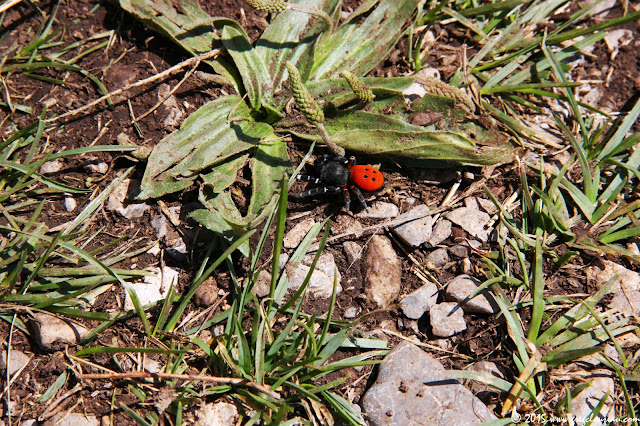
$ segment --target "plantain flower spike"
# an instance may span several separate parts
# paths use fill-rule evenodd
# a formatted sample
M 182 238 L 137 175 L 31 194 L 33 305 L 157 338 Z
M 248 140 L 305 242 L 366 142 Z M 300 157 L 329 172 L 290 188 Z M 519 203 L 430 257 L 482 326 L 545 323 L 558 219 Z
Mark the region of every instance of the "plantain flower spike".
M 370 88 L 361 80 L 357 77 L 348 71 L 342 71 L 341 76 L 345 78 L 349 84 L 359 100 L 364 103 L 369 103 L 373 101 L 374 95 Z
M 288 62 L 287 61 L 286 66 L 289 73 L 290 87 L 294 98 L 305 118 L 312 124 L 317 125 L 324 122 L 325 118 L 322 111 L 309 92 L 303 83 L 299 71 L 295 66 Z
M 278 13 L 282 12 L 286 9 L 287 5 L 284 0 L 245 0 L 251 7 L 257 10 L 262 12 L 273 13 Z

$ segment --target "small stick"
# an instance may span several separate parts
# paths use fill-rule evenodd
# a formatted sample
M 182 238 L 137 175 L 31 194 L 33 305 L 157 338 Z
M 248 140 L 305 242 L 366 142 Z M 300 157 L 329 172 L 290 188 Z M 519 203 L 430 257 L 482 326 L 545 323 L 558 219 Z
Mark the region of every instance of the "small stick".
M 242 385 L 251 387 L 275 399 L 280 399 L 280 395 L 268 388 L 255 382 L 239 378 L 233 378 L 210 376 L 198 376 L 190 374 L 159 373 L 137 372 L 130 372 L 128 373 L 103 373 L 79 374 L 77 378 L 84 379 L 110 379 L 108 380 L 119 379 L 147 378 L 162 379 L 172 379 L 198 381 L 209 383 L 214 383 L 234 385 Z
M 322 138 L 326 144 L 333 154 L 338 156 L 345 157 L 345 149 L 337 145 L 331 138 L 323 124 L 324 123 L 318 123 L 316 126 L 320 133 Z
M 160 73 L 139 81 L 127 85 L 95 100 L 83 106 L 46 120 L 47 123 L 55 122 L 61 119 L 79 114 L 104 101 L 112 97 L 137 87 L 143 86 L 165 78 L 174 73 L 186 67 L 197 65 L 202 61 L 216 57 L 223 52 L 219 49 L 214 49 L 211 51 L 188 59 Z

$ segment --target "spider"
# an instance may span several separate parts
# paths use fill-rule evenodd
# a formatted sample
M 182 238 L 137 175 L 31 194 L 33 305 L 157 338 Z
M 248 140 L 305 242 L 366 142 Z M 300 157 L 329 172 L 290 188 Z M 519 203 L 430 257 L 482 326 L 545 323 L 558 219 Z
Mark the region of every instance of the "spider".
M 321 194 L 342 192 L 344 197 L 345 210 L 350 211 L 351 200 L 350 191 L 354 194 L 365 209 L 368 210 L 366 202 L 360 190 L 369 191 L 377 191 L 384 185 L 384 177 L 382 173 L 371 165 L 356 165 L 355 157 L 351 156 L 348 160 L 344 157 L 338 156 L 322 156 L 317 159 L 314 164 L 317 176 L 303 175 L 298 175 L 297 180 L 306 181 L 318 186 L 314 187 L 294 196 L 296 198 L 303 198 L 314 197 Z

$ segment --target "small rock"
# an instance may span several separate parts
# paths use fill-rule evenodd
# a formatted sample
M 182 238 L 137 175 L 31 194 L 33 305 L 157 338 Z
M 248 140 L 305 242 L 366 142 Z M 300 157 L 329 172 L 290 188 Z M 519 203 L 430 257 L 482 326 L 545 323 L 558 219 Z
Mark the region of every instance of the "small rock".
M 206 404 L 199 409 L 196 414 L 198 419 L 195 423 L 196 426 L 227 426 L 236 424 L 238 416 L 238 411 L 235 405 L 225 402 L 217 402 L 210 404 Z
M 496 206 L 492 201 L 482 198 L 476 198 L 476 200 L 482 210 L 491 215 L 495 214 L 498 212 L 498 208 Z
M 328 253 L 323 253 L 318 260 L 316 267 L 312 274 L 309 282 L 307 288 L 310 294 L 314 295 L 315 297 L 327 299 L 331 297 L 333 292 L 334 280 L 337 272 L 337 278 L 338 284 L 336 288 L 337 295 L 341 292 L 342 288 L 340 284 L 341 276 L 337 270 L 335 260 L 332 254 Z M 313 257 L 308 256 L 303 263 L 297 266 L 294 271 L 287 270 L 287 275 L 289 279 L 289 289 L 294 291 L 300 288 L 310 269 L 309 265 L 311 264 Z M 290 268 L 289 264 L 286 268 Z
M 640 345 L 640 337 L 633 331 L 631 331 L 615 337 L 620 347 L 625 348 L 632 347 Z
M 430 215 L 426 217 L 430 210 L 427 206 L 423 204 L 414 208 L 408 212 L 398 216 L 397 220 L 407 220 L 415 217 L 415 219 L 392 228 L 392 232 L 407 245 L 413 248 L 419 247 L 430 239 L 432 232 L 433 219 Z
M 462 274 L 466 274 L 468 275 L 472 274 L 473 270 L 474 270 L 471 261 L 467 258 L 463 258 L 460 263 L 460 271 Z
M 471 299 L 468 299 L 481 283 L 481 281 L 467 275 L 461 275 L 450 281 L 446 286 L 445 295 L 445 299 L 449 301 L 454 301 L 459 303 L 464 311 L 469 313 L 492 314 L 498 312 L 499 308 L 492 293 L 486 289 L 482 292 Z
M 43 313 L 34 313 L 30 322 L 35 332 L 35 337 L 38 344 L 42 349 L 49 350 L 55 350 L 62 346 L 60 343 L 66 343 L 75 344 L 82 339 L 88 334 L 89 330 L 82 325 L 69 321 L 64 320 L 55 316 Z
M 169 242 L 171 245 L 166 248 L 165 250 L 166 254 L 175 260 L 181 262 L 187 261 L 187 249 L 186 244 L 182 238 L 179 237 Z
M 355 237 L 360 237 L 361 233 L 357 232 L 363 228 L 362 224 L 357 220 L 351 216 L 347 215 L 338 215 L 332 225 L 330 231 L 332 235 L 347 234 L 351 234 Z
M 478 210 L 478 204 L 475 198 L 476 197 L 468 197 L 464 199 L 464 201 L 465 207 L 469 208 L 473 210 Z M 465 174 L 466 176 L 466 171 Z
M 595 367 L 602 363 L 603 360 L 606 360 L 601 353 L 596 353 L 588 355 L 578 358 L 575 362 L 576 366 L 578 370 L 584 370 L 583 366 L 579 366 L 579 364 L 588 364 L 589 368 Z M 620 364 L 620 357 L 618 352 L 614 345 L 610 344 L 606 344 L 604 348 L 603 354 L 610 359 Z
M 98 174 L 102 174 L 102 175 L 107 173 L 109 169 L 109 165 L 105 162 L 101 162 L 96 164 L 92 163 L 86 164 L 85 167 L 89 172 Z
M 65 197 L 64 201 L 65 209 L 68 212 L 73 212 L 77 207 L 77 203 L 75 199 L 71 197 Z
M 159 214 L 152 217 L 150 221 L 152 227 L 156 233 L 159 239 L 165 237 L 167 233 L 167 220 L 164 214 Z
M 198 305 L 202 307 L 210 307 L 215 303 L 218 298 L 218 288 L 216 279 L 214 277 L 210 276 L 199 286 L 194 295 L 194 302 Z
M 347 257 L 348 264 L 353 264 L 356 260 L 362 256 L 362 247 L 357 243 L 353 241 L 346 241 L 343 245 L 344 250 Z
M 487 361 L 480 361 L 471 365 L 469 368 L 470 371 L 481 373 L 502 379 L 506 379 L 503 374 L 495 363 Z M 479 381 L 471 381 L 471 389 L 474 394 L 477 394 L 481 392 L 497 393 L 497 390 Z
M 430 246 L 434 247 L 441 243 L 448 238 L 451 234 L 451 229 L 452 225 L 451 222 L 445 219 L 438 220 L 433 228 L 431 235 L 428 242 Z
M 611 284 L 610 292 L 615 293 L 620 292 L 624 288 L 625 291 L 640 291 L 640 274 L 630 270 L 621 265 L 603 259 L 604 269 L 594 266 L 587 268 L 587 275 L 591 281 L 596 283 L 599 289 L 610 280 L 614 279 L 612 286 Z
M 252 290 L 253 294 L 260 298 L 265 297 L 269 294 L 270 290 L 271 280 L 271 273 L 265 270 L 261 270 L 259 274 L 258 278 Z
M 614 294 L 612 300 L 609 302 L 608 307 L 610 309 L 615 309 L 622 314 L 626 316 L 632 316 L 640 311 L 640 291 L 629 291 L 623 292 L 621 291 Z
M 405 296 L 400 302 L 400 306 L 405 316 L 411 319 L 420 319 L 424 313 L 429 311 L 431 307 L 436 304 L 438 296 L 438 288 L 434 283 L 428 282 L 421 287 Z
M 129 203 L 126 201 L 133 197 L 130 196 L 139 190 L 140 181 L 129 179 L 125 179 L 110 195 L 106 204 L 106 208 L 111 211 L 116 211 L 128 219 L 138 218 L 143 216 L 146 211 L 149 210 L 149 206 L 143 203 Z M 125 202 L 127 205 L 125 208 Z
M 30 362 L 31 357 L 20 351 L 12 349 L 9 353 L 9 361 L 7 364 L 7 352 L 3 347 L 0 353 L 0 372 L 2 372 L 2 375 L 6 377 L 7 367 L 9 376 L 13 376 L 16 372 L 20 370 Z
M 158 89 L 158 98 L 162 103 L 163 111 L 167 114 L 163 122 L 164 127 L 171 128 L 178 128 L 182 120 L 184 113 L 179 106 L 175 97 L 170 93 L 171 89 L 169 85 L 165 84 L 161 84 Z
M 571 414 L 574 418 L 577 425 L 582 426 L 587 423 L 587 418 L 593 410 L 603 398 L 608 391 L 609 395 L 598 416 L 593 421 L 592 425 L 597 425 L 610 424 L 615 418 L 615 412 L 612 398 L 615 396 L 614 380 L 610 377 L 594 377 L 591 381 L 591 385 L 572 398 L 571 405 Z M 603 375 L 608 376 L 611 372 L 608 370 L 592 370 L 593 375 L 596 376 L 599 372 Z
M 143 368 L 145 371 L 153 374 L 163 372 L 164 368 L 164 364 L 160 362 L 152 359 L 148 357 L 144 357 L 143 364 Z
M 178 282 L 179 271 L 169 267 L 163 267 L 162 270 L 159 268 L 152 268 L 149 270 L 155 274 L 143 277 L 143 282 L 129 283 L 130 287 L 135 290 L 137 296 L 142 306 L 149 305 L 164 299 L 166 297 L 171 285 L 177 286 Z M 128 291 L 125 294 L 125 310 L 133 310 L 134 306 Z
M 464 258 L 468 257 L 469 253 L 469 249 L 466 246 L 458 244 L 458 245 L 453 246 L 448 249 L 451 254 L 459 258 Z
M 64 168 L 64 161 L 62 158 L 60 158 L 46 162 L 40 167 L 39 172 L 41 174 L 49 174 L 56 173 L 60 171 Z
M 402 265 L 389 239 L 383 236 L 378 235 L 374 235 L 371 239 L 365 251 L 365 256 L 363 260 L 363 268 L 365 280 L 365 294 L 367 298 L 381 308 L 386 307 L 400 295 L 402 280 Z
M 397 345 L 384 359 L 379 368 L 379 373 L 375 383 L 363 396 L 362 405 L 371 426 L 391 425 L 423 425 L 446 426 L 463 424 L 474 425 L 496 418 L 484 404 L 456 380 L 448 377 L 445 370 L 437 360 L 414 345 L 406 341 Z
M 460 227 L 471 235 L 483 241 L 487 241 L 490 230 L 486 229 L 485 226 L 489 221 L 491 217 L 486 213 L 471 207 L 463 207 L 452 211 L 446 217 L 452 222 L 460 226 Z
M 53 98 L 45 98 L 41 103 L 43 106 L 49 109 L 50 109 L 58 103 L 57 99 Z
M 372 203 L 368 210 L 364 210 L 356 215 L 357 217 L 365 219 L 389 219 L 398 216 L 399 212 L 398 207 L 394 204 L 386 202 L 377 201 Z
M 70 413 L 62 412 L 55 415 L 50 419 L 43 423 L 43 426 L 99 426 L 100 422 L 97 417 L 84 414 L 80 413 Z
M 459 307 L 457 303 L 449 302 L 437 304 L 429 310 L 430 320 L 433 334 L 439 337 L 448 337 L 463 331 L 466 329 L 466 323 L 463 314 L 463 310 Z
M 302 241 L 309 231 L 316 223 L 316 221 L 309 217 L 297 223 L 291 230 L 287 232 L 284 238 L 283 244 L 285 248 L 296 248 Z
M 352 307 L 347 308 L 344 313 L 344 318 L 347 319 L 351 319 L 356 317 L 357 316 L 358 310 L 355 306 L 350 306 Z
M 449 257 L 448 252 L 446 248 L 438 248 L 427 255 L 426 260 L 426 265 L 428 268 L 433 270 L 438 269 L 446 265 L 449 261 Z

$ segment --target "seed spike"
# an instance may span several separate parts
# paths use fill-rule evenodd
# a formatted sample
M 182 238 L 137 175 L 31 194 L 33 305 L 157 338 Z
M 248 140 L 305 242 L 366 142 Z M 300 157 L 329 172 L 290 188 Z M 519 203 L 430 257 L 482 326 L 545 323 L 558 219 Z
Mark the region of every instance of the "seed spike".
M 359 100 L 364 103 L 369 103 L 373 101 L 374 95 L 370 88 L 361 80 L 349 71 L 342 71 L 341 76 L 345 78 L 349 84 L 351 88 L 356 95 Z

